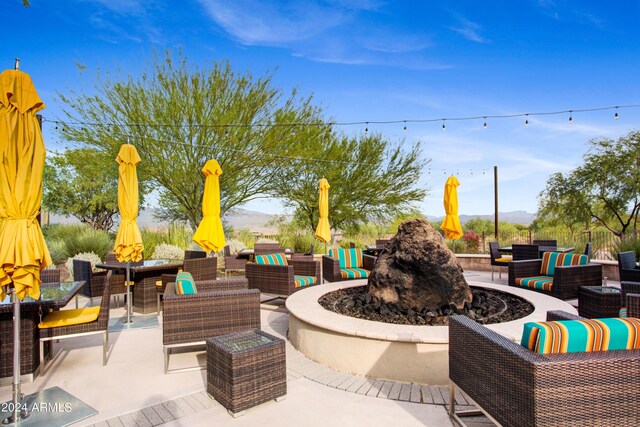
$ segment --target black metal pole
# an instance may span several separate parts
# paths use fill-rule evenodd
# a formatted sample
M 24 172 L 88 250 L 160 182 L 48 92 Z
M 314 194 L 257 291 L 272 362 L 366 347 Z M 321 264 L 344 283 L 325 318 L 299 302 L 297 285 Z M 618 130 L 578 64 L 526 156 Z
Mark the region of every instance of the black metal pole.
M 498 219 L 498 167 L 494 165 L 494 236 L 496 241 L 498 241 L 499 232 Z

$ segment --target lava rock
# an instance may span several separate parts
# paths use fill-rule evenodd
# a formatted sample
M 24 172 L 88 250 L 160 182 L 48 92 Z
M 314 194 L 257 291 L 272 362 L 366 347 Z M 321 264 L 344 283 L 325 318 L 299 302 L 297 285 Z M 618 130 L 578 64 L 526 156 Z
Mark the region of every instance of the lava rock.
M 399 227 L 397 235 L 393 237 L 379 256 L 368 280 L 368 291 L 374 298 L 390 303 L 394 303 L 404 308 L 410 308 L 419 312 L 426 308 L 435 309 L 442 307 L 453 307 L 454 312 L 461 312 L 467 304 L 471 303 L 472 295 L 460 265 L 454 254 L 446 245 L 441 235 L 426 221 L 419 219 L 412 219 L 402 223 Z

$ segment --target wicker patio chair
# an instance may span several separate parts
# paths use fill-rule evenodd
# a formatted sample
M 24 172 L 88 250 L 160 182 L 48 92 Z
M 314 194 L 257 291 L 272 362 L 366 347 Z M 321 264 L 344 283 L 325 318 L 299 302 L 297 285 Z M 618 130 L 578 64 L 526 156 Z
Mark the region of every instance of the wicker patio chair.
M 514 261 L 525 260 L 537 259 L 541 258 L 539 251 L 539 245 L 535 244 L 512 244 L 512 258 Z
M 126 301 L 126 297 L 127 291 L 125 283 L 126 279 L 126 273 L 123 271 L 114 270 L 112 276 L 110 283 L 111 288 L 110 293 L 112 299 L 116 308 L 119 304 L 119 296 L 122 294 L 123 306 Z M 119 263 L 118 259 L 114 253 L 108 253 L 105 258 L 105 264 L 114 264 Z
M 196 281 L 197 293 L 189 295 L 176 294 L 175 283 L 171 282 L 167 285 L 164 296 L 164 306 L 162 327 L 164 358 L 164 372 L 169 373 L 169 360 L 172 349 L 180 347 L 201 346 L 205 345 L 206 339 L 219 335 L 252 329 L 257 329 L 261 328 L 260 311 L 260 291 L 253 289 L 247 289 L 247 278 L 230 278 L 226 279 L 201 281 Z M 171 372 L 198 369 L 205 369 L 202 367 L 181 369 L 175 369 Z
M 550 291 L 541 289 L 527 288 L 527 289 L 547 294 L 562 299 L 568 299 L 577 298 L 580 286 L 598 286 L 602 285 L 602 264 L 589 263 L 585 265 L 578 265 L 556 266 L 552 280 L 553 284 Z M 534 260 L 512 261 L 509 265 L 508 285 L 512 286 L 521 287 L 515 283 L 517 278 L 526 278 L 541 277 L 542 259 L 532 259 Z
M 557 240 L 553 239 L 535 239 L 531 242 L 535 245 L 544 246 L 557 247 Z
M 56 268 L 49 268 L 51 269 L 46 269 L 41 271 L 40 274 L 40 280 L 44 283 L 59 283 L 60 281 L 60 270 Z
M 225 269 L 225 274 L 232 270 L 239 271 L 244 271 L 247 262 L 247 258 L 238 258 L 236 254 L 231 254 L 230 246 L 226 245 L 223 249 Z
M 103 289 L 105 285 L 107 273 L 106 271 L 97 272 L 93 272 L 91 262 L 83 260 L 73 259 L 73 281 L 86 281 L 85 285 L 81 288 L 79 293 L 89 298 L 91 306 L 93 303 L 93 298 L 101 296 L 103 293 Z
M 620 281 L 640 282 L 640 269 L 636 262 L 635 253 L 632 251 L 627 251 L 625 252 L 620 252 L 618 255 L 618 263 L 619 275 Z
M 216 280 L 217 278 L 217 257 L 209 257 L 207 258 L 197 258 L 185 259 L 184 261 L 182 270 L 190 273 L 195 281 Z M 159 313 L 161 309 L 161 303 L 167 284 L 171 282 L 175 282 L 176 278 L 176 274 L 162 274 L 160 281 L 156 283 L 157 299 L 157 312 Z
M 208 254 L 204 251 L 200 250 L 185 250 L 184 253 L 184 260 L 191 259 L 195 259 L 206 258 Z
M 255 243 L 254 248 L 254 256 L 269 254 L 278 253 L 283 253 L 286 251 L 281 247 L 279 243 Z
M 323 255 L 322 259 L 323 279 L 332 282 L 340 281 L 349 279 L 343 277 L 343 273 L 344 269 L 341 269 L 341 262 L 339 258 L 331 256 L 332 253 L 336 253 L 331 250 L 329 255 Z M 377 257 L 375 256 L 362 253 L 362 260 L 361 264 L 363 269 L 367 272 L 365 277 L 368 277 L 369 272 L 372 270 L 375 264 Z M 351 248 L 348 250 L 354 250 L 358 251 L 359 249 Z
M 507 426 L 637 426 L 640 418 L 640 350 L 623 350 L 558 354 L 537 354 L 464 316 L 451 316 L 449 323 L 449 357 L 450 397 L 449 414 L 456 422 L 465 425 L 461 419 L 465 412 L 456 412 L 455 401 L 456 387 L 462 391 L 496 424 Z M 583 318 L 560 311 L 549 311 L 546 320 L 579 319 Z
M 274 295 L 279 298 L 284 298 L 306 287 L 313 286 L 319 284 L 320 276 L 320 262 L 307 258 L 293 258 L 287 261 L 287 265 L 275 265 L 269 264 L 247 263 L 245 275 L 248 281 L 248 287 L 251 289 L 258 289 L 262 293 Z M 284 258 L 283 252 L 281 257 Z
M 588 259 L 591 260 L 592 256 L 592 244 L 593 243 L 589 242 L 585 244 L 585 249 L 583 253 L 583 254 L 588 256 Z
M 499 246 L 498 241 L 490 241 L 489 244 L 490 253 L 491 275 L 491 280 L 494 281 L 494 267 L 498 267 L 499 278 L 501 278 L 502 267 L 507 267 L 512 260 L 511 256 L 502 255 L 498 250 Z
M 314 246 L 312 243 L 309 250 L 305 253 L 295 253 L 291 254 L 291 258 L 304 258 L 313 259 L 315 253 L 314 250 Z
M 375 244 L 377 248 L 383 248 L 388 244 L 391 239 L 376 239 L 375 242 Z
M 105 274 L 100 306 L 58 311 L 51 312 L 44 317 L 39 325 L 40 347 L 40 360 L 41 372 L 43 376 L 46 369 L 45 365 L 44 348 L 45 342 L 50 341 L 101 333 L 103 334 L 103 366 L 107 364 L 109 311 L 110 280 L 112 276 L 112 272 L 110 271 Z M 62 323 L 67 323 L 67 325 L 61 326 L 51 326 Z M 91 317 L 96 315 L 97 310 L 97 318 Z M 89 321 L 85 318 L 89 316 Z

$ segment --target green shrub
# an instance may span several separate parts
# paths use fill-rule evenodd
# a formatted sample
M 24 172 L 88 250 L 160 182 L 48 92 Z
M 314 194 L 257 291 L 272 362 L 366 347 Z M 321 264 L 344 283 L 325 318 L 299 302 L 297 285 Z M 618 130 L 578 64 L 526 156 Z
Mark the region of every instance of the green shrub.
M 65 241 L 68 239 L 78 235 L 85 231 L 90 229 L 89 225 L 81 224 L 49 224 L 43 226 L 42 229 L 43 234 L 47 242 L 56 240 L 60 240 Z
M 632 233 L 627 235 L 622 239 L 620 239 L 617 245 L 617 253 L 629 251 L 635 252 L 636 261 L 640 260 L 640 235 L 636 233 Z
M 86 228 L 76 235 L 70 236 L 65 240 L 67 256 L 72 257 L 80 253 L 93 253 L 102 259 L 104 259 L 109 251 L 113 251 L 114 241 L 110 235 L 105 231 Z
M 143 252 L 146 259 L 152 259 L 152 254 L 154 254 L 156 247 L 164 242 L 165 244 L 166 234 L 165 232 L 146 229 L 142 229 L 141 232 L 144 248 Z
M 241 242 L 245 245 L 246 248 L 254 248 L 255 240 L 256 240 L 254 234 L 247 228 L 243 228 L 238 231 L 237 236 L 237 240 Z
M 184 250 L 190 247 L 194 233 L 191 229 L 182 224 L 173 222 L 168 228 L 167 231 L 167 237 L 164 243 L 176 246 Z
M 46 242 L 52 259 L 55 264 L 59 264 L 64 262 L 68 258 L 67 249 L 65 241 L 58 239 L 53 240 L 49 240 Z
M 152 259 L 160 259 L 183 260 L 184 258 L 184 250 L 181 248 L 170 244 L 162 243 L 157 245 L 153 253 Z

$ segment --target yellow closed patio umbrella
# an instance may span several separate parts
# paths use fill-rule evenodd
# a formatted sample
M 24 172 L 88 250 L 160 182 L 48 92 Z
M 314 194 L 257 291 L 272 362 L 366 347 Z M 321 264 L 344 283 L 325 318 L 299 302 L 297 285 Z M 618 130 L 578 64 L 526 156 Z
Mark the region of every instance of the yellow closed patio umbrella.
M 446 182 L 444 190 L 444 206 L 446 215 L 440 227 L 444 231 L 445 238 L 453 240 L 460 239 L 463 235 L 462 228 L 459 220 L 458 211 L 458 206 L 457 187 L 461 184 L 455 176 L 450 176 Z
M 225 239 L 223 227 L 220 215 L 220 192 L 219 177 L 222 173 L 222 169 L 216 160 L 208 160 L 200 171 L 206 177 L 202 202 L 202 209 L 203 217 L 194 235 L 192 240 L 200 246 L 207 252 L 217 252 L 222 250 L 225 244 Z
M 324 177 L 319 182 L 319 221 L 314 235 L 322 242 L 326 243 L 329 242 L 331 237 L 330 232 L 330 227 L 328 219 L 329 207 L 328 198 L 328 194 L 330 186 L 328 182 Z
M 130 263 L 140 261 L 144 247 L 137 220 L 139 209 L 138 205 L 139 201 L 138 184 L 136 166 L 142 161 L 135 147 L 130 144 L 122 144 L 115 161 L 119 164 L 118 199 L 118 206 L 121 218 L 114 246 L 114 253 L 119 261 L 127 263 L 126 276 L 126 284 L 130 285 Z M 127 316 L 127 323 L 131 323 L 131 303 L 130 286 L 127 286 L 127 299 L 128 303 Z
M 27 416 L 19 410 L 20 390 L 20 339 L 14 339 L 20 336 L 20 301 L 27 296 L 38 300 L 40 296 L 40 270 L 51 264 L 52 261 L 37 218 L 41 207 L 45 158 L 45 147 L 36 113 L 46 107 L 37 93 L 29 75 L 18 70 L 16 60 L 16 70 L 6 70 L 0 74 L 0 278 L 0 301 L 4 300 L 7 293 L 12 293 L 14 316 L 14 326 L 13 341 L 14 346 L 13 421 Z

